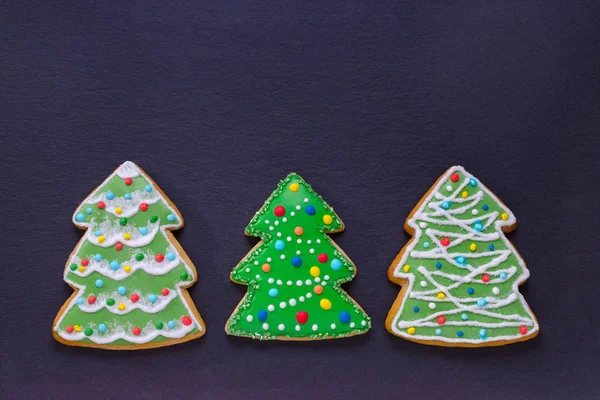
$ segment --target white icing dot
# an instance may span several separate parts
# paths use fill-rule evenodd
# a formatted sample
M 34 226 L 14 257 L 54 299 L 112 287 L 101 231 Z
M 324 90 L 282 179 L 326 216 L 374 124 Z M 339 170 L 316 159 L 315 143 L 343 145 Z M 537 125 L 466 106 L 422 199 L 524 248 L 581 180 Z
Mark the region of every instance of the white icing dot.
M 302 239 L 297 239 L 297 243 L 300 244 L 302 243 Z
M 318 281 L 319 283 L 321 279 L 320 278 L 320 277 L 316 277 L 315 276 L 314 281 L 318 283 Z
M 282 233 L 281 232 L 277 232 L 277 236 L 280 237 L 282 236 Z
M 274 223 L 276 226 L 279 225 L 279 221 L 277 219 Z
M 312 242 L 313 241 L 309 239 L 308 241 L 307 239 L 307 244 L 311 244 Z
M 300 331 L 301 328 L 300 325 L 296 325 L 295 328 L 296 331 Z
M 427 286 L 427 282 L 425 281 L 421 281 L 420 284 L 421 287 L 425 288 Z
M 284 223 L 287 222 L 287 218 L 285 217 L 283 218 L 282 219 L 282 220 Z
M 336 324 L 334 323 L 331 324 L 331 329 L 335 329 L 336 328 Z
M 300 296 L 299 299 L 300 302 L 304 302 L 305 299 L 304 296 Z
M 248 322 L 252 322 L 253 321 L 253 317 L 252 315 L 248 315 L 246 319 Z
M 268 281 L 269 284 L 273 284 L 275 282 L 274 278 L 269 278 Z
M 355 327 L 355 323 L 353 322 L 351 322 L 350 325 L 351 328 L 354 328 Z
M 306 298 L 309 298 L 309 300 L 312 296 L 312 292 L 311 294 L 310 292 L 306 294 Z
M 264 330 L 268 330 L 269 328 L 269 324 L 265 322 L 262 326 Z
M 367 324 L 365 320 L 362 320 L 361 323 L 362 326 L 366 326 L 366 324 Z
M 322 242 L 320 241 L 322 240 L 318 239 L 315 241 L 320 244 Z
M 293 210 L 291 213 L 290 211 L 290 216 L 293 216 L 291 217 L 295 216 L 295 212 Z
M 269 230 L 273 231 L 274 229 L 274 227 L 273 226 L 269 226 Z
M 292 240 L 292 239 L 289 235 L 286 240 L 289 242 L 293 241 Z
M 318 330 L 318 326 L 317 324 L 313 324 L 312 329 L 313 331 L 317 331 Z
M 296 210 L 300 210 L 301 209 L 301 205 L 297 205 L 296 208 Z
M 308 197 L 307 199 L 306 197 L 304 200 L 305 203 L 308 203 L 309 201 Z
M 309 251 L 309 253 L 313 254 L 315 250 L 311 248 Z
M 324 278 L 325 280 L 329 280 L 330 279 L 329 275 L 325 275 Z
M 289 300 L 290 307 L 291 305 L 292 307 L 296 305 L 297 304 L 296 300 L 292 298 L 292 299 Z
M 453 187 L 451 185 L 447 185 L 449 186 L 446 186 L 446 190 L 449 192 L 452 192 L 453 191 Z
M 275 310 L 275 306 L 271 304 L 272 305 L 268 305 L 267 310 L 271 312 Z
M 259 263 L 260 262 L 256 261 L 255 260 L 254 265 L 259 265 Z
M 271 262 L 272 260 L 271 256 L 270 258 L 269 256 L 267 259 L 267 262 Z
M 297 286 L 302 286 L 303 284 L 304 283 L 300 280 L 299 279 L 296 283 Z
M 269 220 L 265 220 L 265 224 L 269 224 L 271 222 Z
M 423 222 L 420 222 L 419 225 L 421 228 L 425 228 L 427 227 L 427 223 Z
M 430 303 L 429 304 L 429 308 L 433 310 L 434 309 L 436 308 L 436 304 L 432 302 Z
M 246 271 L 248 274 L 250 272 L 250 268 L 246 268 L 245 272 Z
M 476 209 L 474 209 L 471 211 L 473 215 L 476 215 L 480 212 Z
M 279 330 L 282 331 L 285 329 L 285 325 L 283 324 L 279 324 L 278 327 Z
M 492 290 L 492 292 L 494 295 L 498 295 L 500 293 L 500 289 L 498 287 L 494 287 Z
M 278 280 L 276 281 L 277 285 L 282 285 L 283 284 L 282 280 Z
M 292 286 L 293 285 L 293 281 L 289 280 L 285 283 L 289 286 Z
M 309 279 L 308 278 L 305 282 L 306 285 L 311 285 L 312 283 L 313 282 Z
M 285 255 L 283 253 L 280 257 L 280 259 L 283 259 L 281 260 L 285 259 Z
M 296 252 L 297 255 L 300 255 L 301 253 L 300 249 L 299 251 L 298 249 Z

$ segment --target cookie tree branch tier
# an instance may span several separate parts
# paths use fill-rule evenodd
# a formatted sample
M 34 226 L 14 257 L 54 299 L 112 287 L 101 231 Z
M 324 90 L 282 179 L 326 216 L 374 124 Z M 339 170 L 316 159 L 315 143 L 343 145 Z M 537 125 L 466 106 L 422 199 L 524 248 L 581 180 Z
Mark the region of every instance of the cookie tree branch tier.
M 64 280 L 76 290 L 61 309 L 54 322 L 53 333 L 57 340 L 67 345 L 115 349 L 133 349 L 165 346 L 201 337 L 205 331 L 204 324 L 185 288 L 196 282 L 196 270 L 188 257 L 169 231 L 183 227 L 183 220 L 178 210 L 144 171 L 129 160 L 123 164 L 83 201 L 74 214 L 73 221 L 76 226 L 87 231 L 69 258 L 64 273 Z
M 248 286 L 248 291 L 226 324 L 226 332 L 231 335 L 244 336 L 261 339 L 302 340 L 337 338 L 365 333 L 371 327 L 370 319 L 358 304 L 339 285 L 352 279 L 356 273 L 356 267 L 344 253 L 329 237 L 327 233 L 342 231 L 345 226 L 330 206 L 297 174 L 289 174 L 280 184 L 246 228 L 246 235 L 259 237 L 263 240 L 236 266 L 231 274 L 232 281 Z
M 454 166 L 445 173 L 422 199 L 408 217 L 404 227 L 413 237 L 393 262 L 388 272 L 390 280 L 403 286 L 386 320 L 387 329 L 395 335 L 421 343 L 445 346 L 495 346 L 529 339 L 537 335 L 539 330 L 538 322 L 517 288 L 530 276 L 523 260 L 504 234 L 516 228 L 516 220 L 513 214 L 491 191 L 460 166 Z

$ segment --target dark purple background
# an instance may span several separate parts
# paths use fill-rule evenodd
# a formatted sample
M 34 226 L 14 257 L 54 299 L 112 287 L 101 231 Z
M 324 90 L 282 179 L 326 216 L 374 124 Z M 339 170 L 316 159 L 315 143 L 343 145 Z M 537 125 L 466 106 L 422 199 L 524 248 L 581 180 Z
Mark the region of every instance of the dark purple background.
M 597 229 L 600 114 L 600 14 L 597 2 L 554 1 L 420 2 L 389 1 L 373 4 L 277 1 L 172 1 L 166 2 L 122 1 L 100 6 L 91 1 L 10 2 L 0 5 L 0 76 L 2 211 L 1 280 L 2 389 L 4 398 L 100 399 L 157 397 L 214 399 L 283 398 L 585 399 L 600 395 L 598 282 L 600 275 Z M 71 224 L 72 211 L 123 160 L 137 161 L 159 184 L 183 213 L 187 226 L 175 235 L 198 268 L 199 281 L 190 292 L 207 324 L 207 334 L 198 340 L 168 348 L 136 352 L 117 352 L 67 347 L 51 339 L 52 318 L 72 291 L 62 280 L 63 265 L 82 234 Z M 537 339 L 500 348 L 468 349 L 437 348 L 415 344 L 387 334 L 383 322 L 400 288 L 386 280 L 387 267 L 409 238 L 402 228 L 405 217 L 439 175 L 452 164 L 462 164 L 494 191 L 516 213 L 520 228 L 509 236 L 530 267 L 532 277 L 522 290 L 542 327 Z M 359 274 L 346 288 L 373 318 L 374 328 L 365 336 L 333 341 L 299 343 L 261 342 L 225 336 L 222 326 L 246 290 L 230 282 L 228 273 L 257 241 L 243 236 L 244 227 L 279 181 L 290 171 L 298 172 L 335 207 L 348 229 L 334 238 L 358 266 Z

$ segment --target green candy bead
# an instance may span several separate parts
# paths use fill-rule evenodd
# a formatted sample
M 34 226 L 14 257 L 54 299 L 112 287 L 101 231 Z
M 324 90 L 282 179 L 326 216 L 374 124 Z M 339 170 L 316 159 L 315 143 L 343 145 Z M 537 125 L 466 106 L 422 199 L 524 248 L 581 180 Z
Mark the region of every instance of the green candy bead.
M 74 271 L 79 267 L 75 264 L 71 264 L 70 267 L 71 270 Z
M 184 272 L 184 274 L 183 272 L 180 276 L 181 280 L 185 280 L 184 281 L 188 279 L 188 274 Z
M 128 219 L 124 217 L 119 219 L 121 220 L 119 221 L 120 225 L 124 226 L 127 225 L 128 220 L 126 220 Z
M 113 306 L 115 304 L 115 300 L 111 298 L 109 298 L 106 302 L 107 305 L 109 306 Z
M 162 322 L 158 322 L 157 324 L 156 322 L 156 327 L 158 330 L 162 330 L 164 326 Z
M 154 223 L 158 221 L 158 217 L 156 216 L 152 216 L 149 221 L 152 223 Z
M 140 253 L 138 254 L 137 254 L 135 258 L 136 258 L 137 261 L 142 261 L 144 259 L 144 255 Z
M 87 328 L 84 330 L 84 334 L 87 336 L 91 336 L 93 334 L 93 330 L 91 328 Z

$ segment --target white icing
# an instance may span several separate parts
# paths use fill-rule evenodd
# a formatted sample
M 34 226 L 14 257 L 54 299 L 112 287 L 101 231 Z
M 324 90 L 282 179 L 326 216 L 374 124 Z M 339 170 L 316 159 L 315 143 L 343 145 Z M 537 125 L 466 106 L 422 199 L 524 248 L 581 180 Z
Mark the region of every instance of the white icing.
M 518 286 L 528 278 L 529 272 L 522 259 L 511 244 L 502 233 L 501 227 L 516 224 L 516 219 L 510 210 L 504 209 L 508 216 L 506 220 L 499 219 L 498 212 L 489 212 L 482 215 L 475 209 L 484 196 L 484 192 L 498 201 L 497 197 L 478 181 L 477 192 L 464 198 L 460 195 L 472 177 L 461 166 L 450 169 L 407 223 L 415 232 L 414 238 L 404 252 L 403 256 L 393 270 L 393 277 L 408 279 L 407 297 L 429 302 L 429 308 L 435 310 L 438 303 L 451 303 L 457 308 L 447 311 L 440 311 L 412 321 L 399 321 L 405 302 L 403 301 L 392 321 L 391 327 L 394 333 L 400 336 L 413 339 L 430 340 L 434 339 L 451 343 L 476 343 L 505 340 L 513 340 L 521 334 L 498 336 L 481 339 L 449 338 L 441 335 L 433 336 L 406 333 L 406 327 L 442 327 L 436 321 L 438 316 L 467 313 L 483 315 L 500 320 L 496 323 L 485 323 L 471 320 L 455 321 L 448 321 L 443 325 L 470 326 L 489 328 L 516 327 L 522 325 L 533 326 L 529 333 L 540 329 L 535 318 L 529 318 L 516 314 L 506 315 L 493 311 L 519 300 L 523 305 L 524 309 L 528 309 L 526 302 L 518 290 Z M 501 269 L 497 269 L 511 254 L 515 256 L 523 272 L 513 284 L 511 293 L 501 299 L 490 296 L 484 297 L 487 303 L 484 307 L 479 307 L 476 301 L 482 298 L 476 295 L 461 297 L 451 294 L 452 290 L 469 283 L 482 283 L 476 277 L 486 273 L 492 278 L 487 284 L 501 283 L 500 275 L 505 272 L 508 280 L 518 272 L 516 265 Z M 409 256 L 415 259 L 441 259 L 465 272 L 464 276 L 439 271 L 429 271 L 423 266 L 416 267 L 426 280 L 420 283 L 421 287 L 433 286 L 433 290 L 413 291 L 415 274 L 404 272 L 404 266 Z M 476 253 L 468 252 L 453 252 L 453 248 L 467 241 L 490 242 L 500 239 L 504 242 L 506 249 Z M 439 190 L 454 172 L 462 173 L 462 182 L 457 182 L 457 187 L 447 186 L 448 196 Z M 446 226 L 459 226 L 465 233 L 444 232 L 436 229 L 423 227 L 423 222 Z M 423 235 L 429 238 L 435 246 L 430 250 L 418 251 L 414 250 Z M 485 230 L 494 222 L 496 231 L 492 233 L 479 232 L 473 229 L 474 221 L 481 221 Z M 469 259 L 491 257 L 490 261 L 475 268 L 469 264 Z M 447 287 L 437 282 L 437 277 L 442 277 L 455 282 Z M 456 218 L 472 209 L 473 218 Z M 441 245 L 441 237 L 450 238 L 450 245 L 446 246 Z M 446 201 L 452 202 L 448 211 L 440 206 Z M 456 257 L 465 257 L 465 263 L 457 263 Z M 494 295 L 500 295 L 500 290 L 496 287 L 491 290 Z M 446 296 L 442 299 L 437 297 L 438 292 Z

